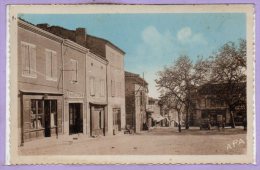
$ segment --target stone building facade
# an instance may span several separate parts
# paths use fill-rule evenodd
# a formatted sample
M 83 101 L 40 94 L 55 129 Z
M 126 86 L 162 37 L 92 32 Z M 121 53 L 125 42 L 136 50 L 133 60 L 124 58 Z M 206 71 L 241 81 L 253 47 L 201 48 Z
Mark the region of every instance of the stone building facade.
M 18 120 L 19 124 L 18 124 L 20 144 L 38 138 L 56 136 L 63 133 L 63 85 L 61 77 L 62 77 L 62 73 L 60 69 L 60 63 L 62 63 L 62 43 L 63 39 L 21 20 L 18 20 L 18 26 L 17 30 L 18 36 L 18 80 L 18 104 L 19 102 L 18 109 L 19 113 Z
M 233 95 L 233 100 L 237 101 L 233 109 L 231 114 L 229 110 L 230 109 L 225 100 L 221 96 L 227 95 L 229 92 L 227 84 L 205 84 L 194 90 L 192 97 L 192 103 L 190 113 L 190 118 L 189 116 L 191 126 L 199 126 L 201 119 L 209 118 L 213 126 L 217 124 L 217 122 L 222 121 L 227 125 L 230 125 L 232 120 L 236 125 L 243 125 L 243 119 L 246 118 L 246 83 L 238 83 L 233 86 L 238 87 L 237 90 L 233 90 L 232 97 Z M 233 119 L 231 115 L 233 113 Z
M 82 133 L 89 136 L 108 135 L 116 134 L 125 127 L 124 62 L 124 52 L 120 49 L 108 41 L 100 38 L 95 37 L 96 41 L 92 41 L 88 37 L 84 28 L 78 28 L 75 30 L 69 30 L 56 26 L 50 26 L 47 24 L 40 24 L 36 26 L 19 18 L 18 23 L 18 85 L 19 95 L 18 99 L 19 103 L 19 128 L 20 144 L 36 138 L 56 136 L 61 134 L 70 135 Z M 95 48 L 99 49 L 105 53 L 95 52 Z M 98 40 L 102 40 L 100 44 Z M 90 46 L 89 41 L 92 42 Z
M 107 66 L 107 75 L 106 73 L 107 79 L 107 105 L 108 113 L 107 122 L 108 135 L 116 134 L 122 131 L 125 127 L 126 116 L 125 109 L 125 87 L 124 64 L 124 58 L 125 52 L 120 49 L 116 46 L 110 42 L 104 39 L 88 35 L 87 34 L 87 46 L 92 52 L 97 54 L 106 59 L 108 63 Z
M 145 123 L 147 126 L 148 120 L 146 109 L 148 93 L 148 83 L 142 78 L 137 74 L 132 73 L 128 72 L 125 72 L 125 91 L 126 111 L 126 125 L 134 129 L 137 133 L 143 130 L 145 130 L 144 125 Z
M 161 111 L 161 108 L 160 103 L 158 99 L 155 99 L 151 97 L 148 97 L 148 101 L 146 107 L 147 119 L 147 123 L 148 127 L 158 126 L 156 125 L 159 124 L 161 126 L 165 126 L 166 120 L 169 118 L 165 117 L 164 116 L 164 112 Z

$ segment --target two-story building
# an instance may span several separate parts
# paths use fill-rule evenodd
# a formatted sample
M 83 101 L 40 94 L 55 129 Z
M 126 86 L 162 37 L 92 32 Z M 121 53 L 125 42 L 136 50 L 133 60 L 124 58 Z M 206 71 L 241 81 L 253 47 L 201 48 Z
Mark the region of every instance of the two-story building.
M 18 23 L 18 67 L 19 113 L 19 128 L 21 143 L 37 138 L 54 136 L 60 134 L 70 135 L 75 134 L 85 134 L 92 136 L 115 134 L 125 127 L 125 100 L 124 89 L 125 85 L 124 80 L 124 52 L 109 41 L 86 34 L 85 28 L 78 28 L 75 30 L 70 30 L 57 26 L 50 26 L 47 24 L 39 24 L 36 26 L 19 18 Z
M 126 125 L 135 130 L 137 133 L 143 130 L 145 130 L 145 124 L 147 127 L 148 119 L 148 118 L 146 110 L 147 99 L 148 89 L 148 83 L 142 78 L 137 74 L 132 73 L 128 72 L 125 72 L 125 91 L 126 111 Z
M 106 76 L 107 88 L 106 94 L 107 96 L 107 112 L 106 121 L 105 128 L 108 135 L 116 134 L 125 128 L 125 88 L 124 65 L 124 58 L 125 52 L 109 41 L 95 36 L 87 35 L 87 46 L 90 50 L 92 52 L 98 55 L 107 60 L 107 68 L 106 66 L 107 72 Z
M 62 60 L 62 47 L 63 39 L 39 28 L 31 24 L 19 19 L 18 24 L 17 32 L 18 37 L 17 41 L 18 45 L 18 100 L 19 105 L 18 108 L 19 113 L 18 120 L 19 135 L 21 140 L 19 143 L 22 144 L 27 141 L 43 137 L 57 136 L 63 132 L 63 93 Z
M 243 120 L 246 116 L 246 83 L 238 83 L 233 86 L 239 87 L 238 90 L 233 90 L 232 95 L 233 100 L 238 102 L 234 104 L 235 106 L 232 111 L 233 116 L 233 120 L 230 114 L 230 109 L 223 97 L 230 93 L 228 90 L 228 84 L 222 83 L 224 84 L 211 84 L 206 84 L 201 86 L 194 90 L 192 97 L 192 102 L 190 112 L 190 125 L 195 126 L 199 125 L 201 119 L 209 118 L 212 124 L 212 125 L 216 125 L 217 122 L 222 121 L 227 125 L 229 125 L 234 120 L 235 124 L 241 125 L 243 124 Z

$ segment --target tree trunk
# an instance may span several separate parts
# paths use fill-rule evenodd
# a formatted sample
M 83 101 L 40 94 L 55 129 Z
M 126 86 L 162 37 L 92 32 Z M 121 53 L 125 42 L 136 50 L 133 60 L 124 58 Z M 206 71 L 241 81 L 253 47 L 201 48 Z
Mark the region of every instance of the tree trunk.
M 181 132 L 181 127 L 180 116 L 180 112 L 178 110 L 178 131 Z
M 235 124 L 233 111 L 229 110 L 230 114 L 230 120 L 231 118 L 230 124 L 231 122 L 231 128 L 235 128 Z
M 185 129 L 189 129 L 189 108 L 187 106 L 186 111 L 186 116 Z

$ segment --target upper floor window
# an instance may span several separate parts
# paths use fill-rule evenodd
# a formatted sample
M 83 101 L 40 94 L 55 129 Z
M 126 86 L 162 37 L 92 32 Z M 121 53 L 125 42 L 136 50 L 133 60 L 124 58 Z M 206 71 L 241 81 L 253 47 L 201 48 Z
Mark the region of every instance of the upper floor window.
M 114 80 L 111 80 L 111 96 L 114 97 L 115 95 L 115 89 L 116 91 L 115 87 L 116 89 L 115 85 L 116 87 L 115 82 Z
M 121 90 L 122 92 L 121 86 L 121 82 L 117 82 L 116 87 L 117 85 L 116 89 L 117 87 L 117 96 L 121 96 Z
M 143 103 L 143 93 L 144 92 L 140 91 L 140 104 L 142 107 Z
M 73 59 L 71 59 L 71 71 L 70 69 L 71 75 L 71 82 L 73 83 L 77 83 L 78 81 L 78 61 Z
M 100 80 L 100 96 L 104 97 L 105 95 L 105 82 L 102 78 L 102 80 Z
M 35 45 L 24 42 L 21 42 L 21 50 L 22 68 L 22 75 L 26 77 L 36 78 L 37 77 L 36 68 L 36 47 Z
M 95 95 L 95 78 L 94 77 L 90 77 L 90 95 L 93 96 Z
M 48 80 L 52 80 L 56 81 L 57 79 L 57 53 L 54 51 L 46 49 L 45 51 L 46 59 L 46 79 Z

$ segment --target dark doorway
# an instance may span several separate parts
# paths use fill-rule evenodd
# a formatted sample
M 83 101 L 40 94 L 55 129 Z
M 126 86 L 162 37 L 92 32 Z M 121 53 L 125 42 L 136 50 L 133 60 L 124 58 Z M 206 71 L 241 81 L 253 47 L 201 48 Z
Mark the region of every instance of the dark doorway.
M 45 137 L 50 137 L 53 132 L 55 135 L 55 130 L 57 134 L 57 101 L 55 100 L 44 100 L 44 119 Z
M 83 133 L 83 119 L 82 108 L 82 104 L 80 103 L 70 103 L 69 106 L 69 134 L 72 134 Z

